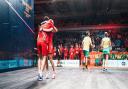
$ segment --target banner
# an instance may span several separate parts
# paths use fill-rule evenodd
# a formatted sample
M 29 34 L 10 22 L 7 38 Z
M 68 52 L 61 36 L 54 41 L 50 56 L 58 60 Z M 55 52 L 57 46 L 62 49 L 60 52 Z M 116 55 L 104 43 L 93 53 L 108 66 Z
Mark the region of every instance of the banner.
M 108 62 L 106 64 L 107 67 L 128 67 L 128 60 L 108 60 Z
M 8 61 L 9 63 L 9 68 L 14 68 L 18 67 L 18 63 L 17 60 L 10 60 Z
M 32 66 L 33 65 L 33 61 L 34 60 L 30 59 L 28 61 L 28 66 Z
M 80 61 L 78 60 L 60 60 L 61 65 L 64 67 L 79 67 L 80 63 Z M 53 60 L 55 65 L 56 67 L 57 65 L 57 61 L 59 60 Z M 50 61 L 48 61 L 48 63 L 51 67 Z
M 8 69 L 9 67 L 9 65 L 7 64 L 9 64 L 8 61 L 9 60 L 0 60 L 0 69 Z

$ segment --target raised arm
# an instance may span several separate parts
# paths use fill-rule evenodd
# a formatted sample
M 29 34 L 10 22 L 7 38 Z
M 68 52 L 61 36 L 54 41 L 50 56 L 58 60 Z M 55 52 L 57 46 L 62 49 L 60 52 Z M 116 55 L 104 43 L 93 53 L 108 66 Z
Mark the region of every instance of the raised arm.
M 58 32 L 58 30 L 54 25 L 52 32 Z

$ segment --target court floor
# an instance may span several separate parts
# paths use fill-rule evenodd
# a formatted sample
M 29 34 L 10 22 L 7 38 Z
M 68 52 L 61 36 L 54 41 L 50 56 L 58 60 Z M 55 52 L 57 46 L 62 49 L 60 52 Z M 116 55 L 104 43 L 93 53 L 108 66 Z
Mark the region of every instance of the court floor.
M 94 69 L 86 70 L 83 71 L 82 69 L 78 68 L 66 68 L 60 67 L 62 68 L 56 68 L 56 79 L 51 79 L 51 75 L 49 79 L 44 79 L 44 81 L 37 81 L 37 70 L 36 68 L 32 68 L 19 70 L 3 73 L 0 73 L 0 89 L 128 89 L 128 69 L 113 69 L 109 68 L 107 72 L 103 72 L 102 70 L 98 68 Z

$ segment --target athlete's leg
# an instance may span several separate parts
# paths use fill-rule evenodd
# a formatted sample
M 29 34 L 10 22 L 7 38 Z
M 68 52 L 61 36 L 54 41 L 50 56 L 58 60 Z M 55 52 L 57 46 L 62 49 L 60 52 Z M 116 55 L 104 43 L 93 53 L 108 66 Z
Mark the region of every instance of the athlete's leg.
M 46 79 L 49 79 L 49 73 L 50 75 L 49 71 L 48 60 L 48 59 L 47 57 L 45 64 L 46 72 Z
M 106 67 L 108 67 L 106 65 L 108 61 L 109 55 L 107 53 L 106 55 L 105 58 L 106 56 L 104 66 L 107 71 Z
M 42 58 L 40 60 L 40 65 L 41 63 L 40 67 L 41 73 L 40 71 L 40 76 L 42 79 L 43 81 L 43 73 L 42 72 L 44 71 L 46 63 L 46 59 L 48 55 L 47 44 L 44 42 L 42 42 L 41 45 L 41 56 Z
M 85 69 L 86 65 L 86 54 L 85 50 L 83 50 L 84 58 L 82 64 L 83 71 Z
M 45 62 L 46 66 L 46 70 L 49 70 L 48 61 L 48 57 L 46 60 L 46 64 Z
M 52 54 L 49 54 L 49 59 L 52 66 L 53 71 L 55 71 L 54 62 L 53 63 L 53 58 Z
M 38 55 L 38 80 L 42 80 L 42 76 L 41 63 L 42 56 L 41 51 L 42 53 L 41 43 L 39 42 L 37 42 L 37 47 L 38 51 L 37 49 Z
M 41 58 L 39 56 L 38 61 L 38 73 L 40 73 L 41 69 Z
M 87 58 L 85 60 L 87 61 L 85 62 L 86 64 L 85 63 L 87 69 L 88 64 L 88 57 L 84 57 Z
M 102 67 L 103 65 L 103 71 L 105 71 L 105 64 L 106 58 L 106 54 L 103 54 L 103 62 Z
M 55 76 L 55 68 L 53 60 L 53 58 L 52 54 L 49 54 L 49 59 L 52 66 L 53 73 L 52 77 L 54 80 Z
M 86 62 L 85 63 L 87 64 L 85 65 L 88 70 L 88 63 L 89 51 L 86 50 L 85 53 L 85 57 L 86 59 L 85 60 Z
M 83 71 L 86 67 L 86 63 L 85 65 L 86 60 L 85 56 L 82 62 L 82 65 Z
M 38 80 L 42 80 L 42 76 L 41 63 L 41 57 L 39 57 L 38 60 Z
M 43 71 L 45 67 L 46 59 L 47 56 L 43 56 L 41 60 L 41 70 Z M 42 74 L 41 76 L 43 76 Z
M 47 72 L 48 68 L 48 57 L 46 57 L 46 59 L 43 70 L 44 72 L 45 68 Z

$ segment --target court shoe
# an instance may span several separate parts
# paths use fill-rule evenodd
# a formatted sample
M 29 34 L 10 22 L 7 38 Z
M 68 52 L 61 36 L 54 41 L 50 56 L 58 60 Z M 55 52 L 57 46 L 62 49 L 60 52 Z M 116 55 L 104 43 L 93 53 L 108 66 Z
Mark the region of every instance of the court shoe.
M 106 71 L 105 67 L 104 69 L 103 67 L 103 71 Z
M 52 79 L 55 79 L 55 73 L 52 74 Z
M 40 76 L 40 73 L 38 76 L 38 81 L 42 81 L 43 80 L 43 76 Z

